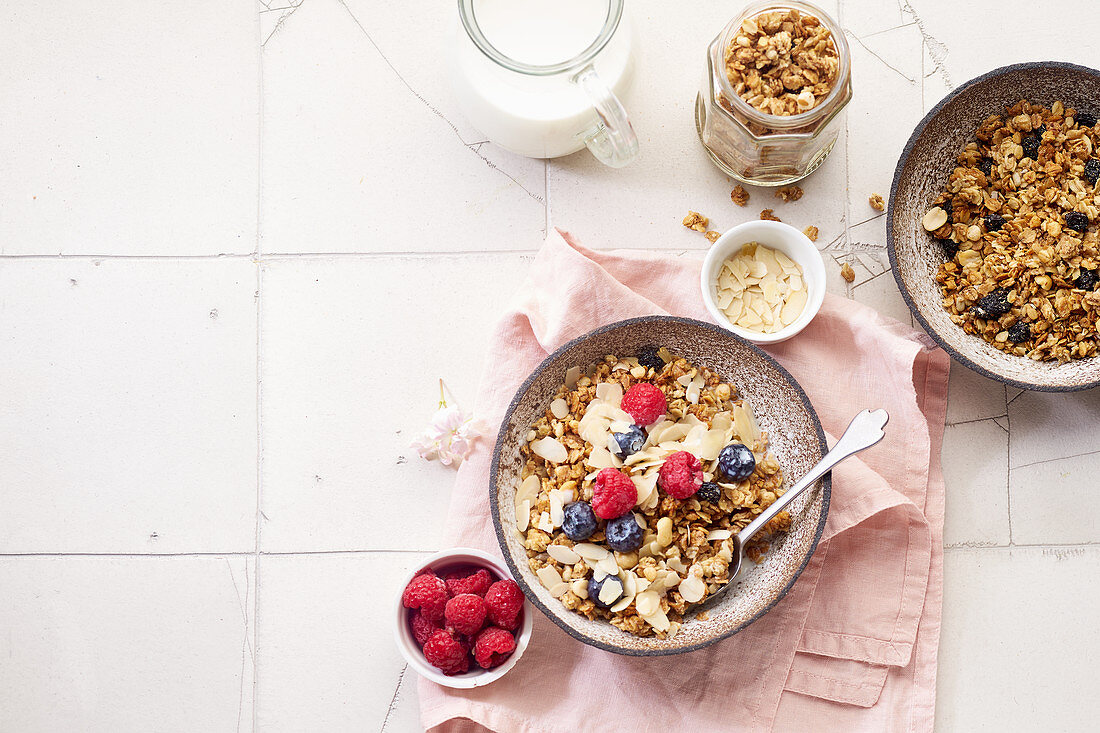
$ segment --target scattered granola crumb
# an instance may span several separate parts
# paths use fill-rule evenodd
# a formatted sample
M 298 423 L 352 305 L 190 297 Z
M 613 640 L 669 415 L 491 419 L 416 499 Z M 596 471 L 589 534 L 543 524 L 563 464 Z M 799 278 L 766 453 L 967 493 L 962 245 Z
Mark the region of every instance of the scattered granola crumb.
M 709 242 L 713 243 L 721 236 L 720 232 L 711 230 L 705 232 L 705 236 Z
M 705 621 L 710 618 L 709 613 L 710 612 L 704 611 L 697 613 L 695 618 L 700 621 Z
M 689 210 L 688 214 L 683 220 L 683 225 L 688 228 L 700 232 L 705 232 L 709 223 L 709 219 L 697 212 Z
M 781 219 L 774 215 L 773 209 L 768 208 L 761 211 L 759 217 L 762 220 L 781 221 Z
M 869 202 L 872 208 L 878 211 L 883 211 L 885 207 L 885 202 L 883 197 L 877 193 L 872 193 L 869 198 Z
M 799 186 L 795 185 L 781 187 L 775 191 L 775 197 L 781 199 L 785 202 L 796 201 L 802 198 L 804 192 Z
M 747 205 L 750 195 L 739 183 L 734 188 L 731 193 L 731 200 L 739 206 L 743 207 Z
M 855 280 L 855 273 L 849 263 L 845 262 L 842 266 L 840 272 L 841 275 L 846 282 L 851 283 Z
M 811 241 L 816 242 L 819 234 L 819 230 L 816 226 L 810 225 L 805 228 L 803 232 Z

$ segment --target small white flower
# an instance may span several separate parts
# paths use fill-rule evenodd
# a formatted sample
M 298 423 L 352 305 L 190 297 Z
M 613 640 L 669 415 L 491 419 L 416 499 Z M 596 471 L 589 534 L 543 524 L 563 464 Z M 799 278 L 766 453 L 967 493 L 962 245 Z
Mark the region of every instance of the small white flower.
M 440 380 L 441 396 L 438 410 L 433 416 L 428 426 L 411 444 L 424 460 L 438 460 L 444 465 L 457 467 L 473 448 L 476 441 L 486 430 L 486 426 L 481 422 L 466 414 L 457 406 L 448 406 L 443 396 L 443 384 Z

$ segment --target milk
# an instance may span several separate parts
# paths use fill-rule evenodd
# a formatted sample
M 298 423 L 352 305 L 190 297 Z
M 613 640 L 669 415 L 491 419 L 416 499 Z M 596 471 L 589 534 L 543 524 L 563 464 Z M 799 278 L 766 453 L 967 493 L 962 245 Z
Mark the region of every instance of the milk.
M 460 26 L 457 35 L 453 85 L 460 105 L 470 122 L 496 144 L 522 155 L 540 158 L 556 157 L 574 152 L 584 146 L 584 137 L 598 126 L 598 117 L 587 94 L 572 80 L 580 65 L 546 77 L 508 70 L 485 55 Z M 601 33 L 608 16 L 608 0 L 472 0 L 473 18 L 490 44 L 508 58 L 518 63 L 545 66 L 571 61 L 589 47 Z M 591 63 L 602 80 L 620 99 L 629 87 L 632 75 L 632 35 L 625 9 L 617 30 Z

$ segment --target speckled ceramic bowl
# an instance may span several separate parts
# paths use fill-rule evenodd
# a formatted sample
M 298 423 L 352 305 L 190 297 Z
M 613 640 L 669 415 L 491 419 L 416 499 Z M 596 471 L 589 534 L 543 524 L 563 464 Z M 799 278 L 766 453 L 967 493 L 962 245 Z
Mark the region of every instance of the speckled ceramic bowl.
M 1100 71 L 1062 62 L 1034 62 L 1001 67 L 961 85 L 934 107 L 917 126 L 902 153 L 893 180 L 887 218 L 887 241 L 893 274 L 910 309 L 927 332 L 960 363 L 988 377 L 1024 389 L 1047 391 L 1074 391 L 1100 385 L 1100 358 L 1094 357 L 1065 363 L 1041 362 L 1000 352 L 977 336 L 968 335 L 950 320 L 934 278 L 939 265 L 946 260 L 942 247 L 923 228 L 921 220 L 954 168 L 956 157 L 984 119 L 1023 98 L 1048 106 L 1058 99 L 1068 105 L 1100 112 Z
M 708 620 L 688 619 L 674 639 L 640 638 L 620 630 L 605 621 L 594 621 L 568 610 L 543 587 L 529 567 L 523 541 L 515 525 L 514 498 L 524 463 L 520 454 L 520 443 L 535 420 L 544 414 L 570 366 L 588 367 L 608 354 L 633 355 L 646 345 L 662 345 L 696 364 L 709 367 L 733 383 L 750 404 L 762 429 L 770 435 L 771 447 L 784 469 L 786 488 L 812 468 L 827 451 L 823 429 L 805 393 L 786 370 L 757 347 L 713 325 L 689 319 L 653 316 L 613 323 L 570 342 L 548 357 L 518 390 L 501 425 L 494 453 L 489 487 L 492 516 L 506 563 L 531 602 L 566 632 L 581 641 L 612 652 L 643 657 L 691 652 L 742 630 L 774 606 L 792 586 L 813 553 L 825 524 L 831 492 L 828 476 L 791 505 L 792 530 L 773 544 L 763 562 L 740 575 L 733 588 L 708 608 Z

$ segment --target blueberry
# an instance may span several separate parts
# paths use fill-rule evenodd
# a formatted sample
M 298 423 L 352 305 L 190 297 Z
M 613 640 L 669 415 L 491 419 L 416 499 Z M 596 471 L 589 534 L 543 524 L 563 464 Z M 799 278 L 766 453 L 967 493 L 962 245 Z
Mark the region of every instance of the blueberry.
M 1083 290 L 1090 291 L 1094 290 L 1097 284 L 1100 280 L 1097 270 L 1092 270 L 1082 269 L 1075 281 L 1075 287 Z
M 622 582 L 617 576 L 609 575 L 601 580 L 589 579 L 588 584 L 588 599 L 598 606 L 607 609 L 622 597 L 624 592 Z M 617 586 L 618 590 L 614 598 L 610 602 L 606 603 L 600 600 L 600 593 L 605 584 L 609 584 Z
M 1091 159 L 1086 162 L 1084 169 L 1084 177 L 1090 184 L 1095 185 L 1098 179 L 1100 179 L 1100 160 Z
M 1041 125 L 1033 130 L 1036 137 L 1041 141 L 1042 138 L 1047 129 L 1045 125 Z
M 755 469 L 756 463 L 753 454 L 746 445 L 738 443 L 733 443 L 724 447 L 718 456 L 718 471 L 726 477 L 730 482 L 739 482 L 748 478 Z
M 1070 212 L 1065 215 L 1065 226 L 1079 232 L 1083 232 L 1087 230 L 1089 223 L 1088 217 L 1083 213 L 1075 212 Z
M 615 440 L 615 446 L 613 446 L 613 451 L 619 458 L 624 459 L 640 451 L 646 442 L 647 437 L 643 430 L 636 425 L 631 425 L 628 429 L 620 433 L 612 433 Z
M 1008 340 L 1013 343 L 1020 343 L 1029 339 L 1031 335 L 1031 325 L 1021 320 L 1008 329 Z
M 1034 135 L 1027 135 L 1022 138 L 1021 144 L 1024 156 L 1029 158 L 1036 159 L 1040 143 L 1038 138 Z
M 954 258 L 957 254 L 959 250 L 959 244 L 949 239 L 940 240 L 946 255 L 949 260 Z
M 695 498 L 702 502 L 708 502 L 713 504 L 717 504 L 721 497 L 722 493 L 721 488 L 717 483 L 711 482 L 704 482 L 695 494 Z
M 594 534 L 597 528 L 597 521 L 591 506 L 585 501 L 576 501 L 565 505 L 563 509 L 564 515 L 562 529 L 568 539 L 575 541 L 585 541 Z
M 658 354 L 659 347 L 655 346 L 646 346 L 639 350 L 637 357 L 639 364 L 646 367 L 654 369 L 656 372 L 660 372 L 664 367 L 665 363 Z
M 997 231 L 1001 229 L 1005 222 L 1004 217 L 998 213 L 991 213 L 984 218 L 985 227 L 987 231 Z
M 606 544 L 612 549 L 618 552 L 625 553 L 631 552 L 641 547 L 643 536 L 643 531 L 632 512 L 628 512 L 623 515 L 607 522 L 605 529 Z
M 977 164 L 977 168 L 987 177 L 991 175 L 993 160 L 990 158 L 981 158 Z
M 1074 119 L 1078 127 L 1092 128 L 1096 125 L 1097 119 L 1094 115 L 1080 111 L 1075 111 Z
M 1011 307 L 1007 300 L 1007 290 L 1003 288 L 997 288 L 978 300 L 977 304 L 972 307 L 970 311 L 978 317 L 984 319 L 991 319 L 996 318 L 1008 312 Z

